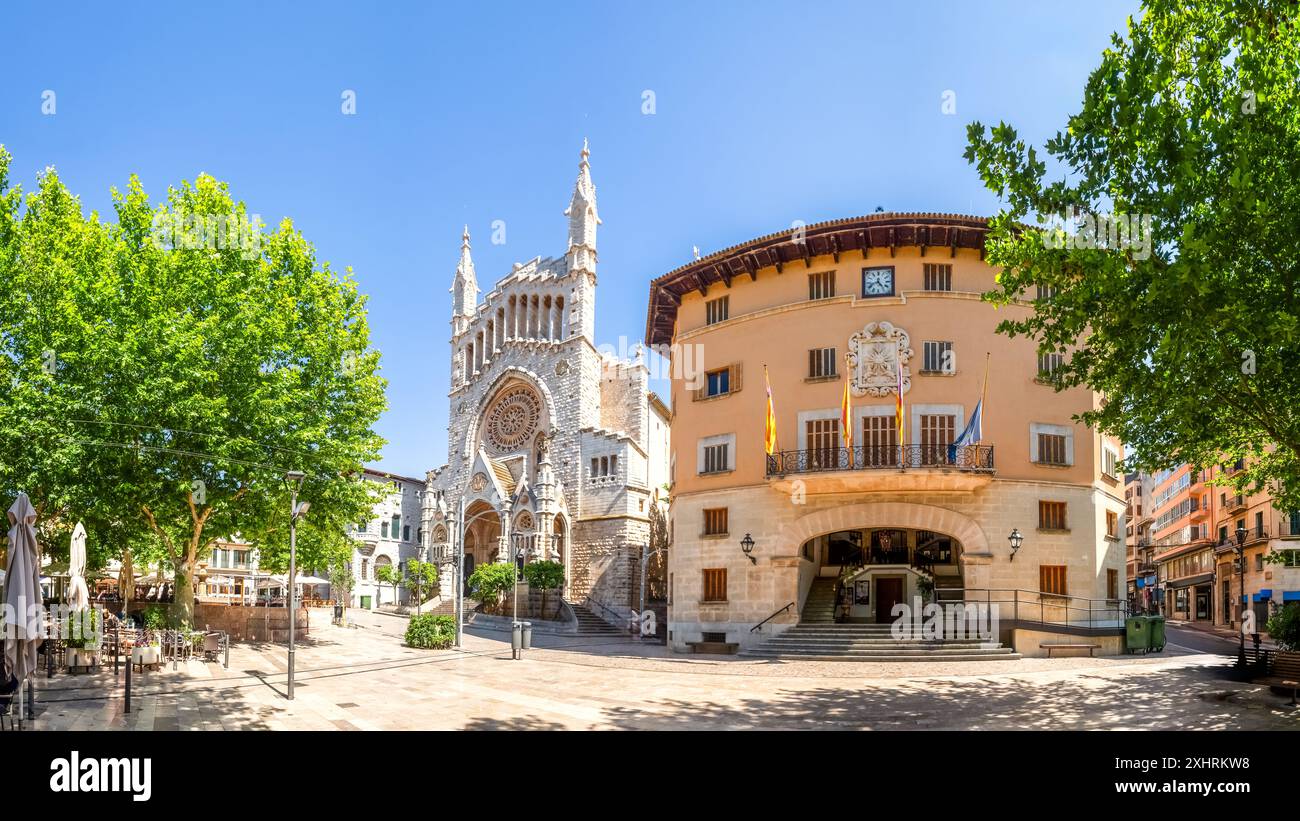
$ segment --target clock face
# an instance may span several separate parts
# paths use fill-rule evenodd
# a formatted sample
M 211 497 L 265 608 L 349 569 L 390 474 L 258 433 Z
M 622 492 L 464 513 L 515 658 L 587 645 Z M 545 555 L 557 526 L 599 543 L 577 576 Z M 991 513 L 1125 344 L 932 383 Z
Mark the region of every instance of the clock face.
M 868 297 L 875 296 L 888 296 L 894 293 L 894 271 L 892 267 L 884 268 L 868 268 L 863 270 L 863 295 Z

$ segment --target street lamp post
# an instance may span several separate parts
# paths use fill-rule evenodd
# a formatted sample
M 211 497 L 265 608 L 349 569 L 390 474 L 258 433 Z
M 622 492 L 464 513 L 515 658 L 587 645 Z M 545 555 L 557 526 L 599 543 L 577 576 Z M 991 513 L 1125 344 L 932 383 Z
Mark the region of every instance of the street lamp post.
M 1238 623 L 1239 643 L 1239 651 L 1237 663 L 1237 668 L 1244 669 L 1247 665 L 1245 650 L 1244 615 L 1246 604 L 1244 581 L 1245 566 L 1244 555 L 1244 544 L 1247 533 L 1245 527 L 1238 527 L 1235 532 L 1237 541 L 1236 552 L 1237 561 L 1236 568 L 1240 581 L 1240 599 Z
M 296 601 L 296 523 L 306 513 L 310 506 L 309 502 L 298 503 L 298 494 L 306 475 L 300 471 L 288 471 L 285 477 L 291 489 L 290 554 L 288 577 L 288 609 L 289 637 L 287 667 L 287 700 L 294 700 L 295 645 Z

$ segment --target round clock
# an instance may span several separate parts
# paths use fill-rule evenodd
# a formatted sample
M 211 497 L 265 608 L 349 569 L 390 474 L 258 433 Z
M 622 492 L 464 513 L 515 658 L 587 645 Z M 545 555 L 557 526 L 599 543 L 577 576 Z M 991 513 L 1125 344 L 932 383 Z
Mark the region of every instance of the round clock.
M 892 295 L 894 288 L 893 277 L 895 272 L 890 268 L 879 268 L 875 269 L 864 269 L 863 274 L 863 296 L 875 296 Z

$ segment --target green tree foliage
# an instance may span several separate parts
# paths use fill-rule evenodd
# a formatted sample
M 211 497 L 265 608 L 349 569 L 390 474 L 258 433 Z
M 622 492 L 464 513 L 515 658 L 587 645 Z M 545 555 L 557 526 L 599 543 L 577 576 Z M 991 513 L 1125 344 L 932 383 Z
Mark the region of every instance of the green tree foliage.
M 429 562 L 424 562 L 416 560 L 410 560 L 407 565 L 407 575 L 405 581 L 407 588 L 421 603 L 436 586 L 438 582 L 438 572 L 436 564 Z
M 192 620 L 192 573 L 217 539 L 238 535 L 257 546 L 264 570 L 287 569 L 289 493 L 282 475 L 290 468 L 307 474 L 300 496 L 313 506 L 298 528 L 299 566 L 329 566 L 350 554 L 346 525 L 369 513 L 372 492 L 360 478 L 363 463 L 377 458 L 382 441 L 372 428 L 386 405 L 377 352 L 370 351 L 365 302 L 349 272 L 341 275 L 316 258 L 314 249 L 286 218 L 271 232 L 250 229 L 253 219 L 222 183 L 205 175 L 168 191 L 165 203 L 152 205 L 136 177 L 113 195 L 116 224 L 83 215 L 78 201 L 49 170 L 21 209 L 19 192 L 8 187 L 8 155 L 0 151 L 0 384 L 9 385 L 9 401 L 0 404 L 0 495 L 27 490 L 47 527 L 67 532 L 81 518 L 89 529 L 91 550 L 132 548 L 138 567 L 159 553 L 174 570 L 181 621 Z
M 548 601 L 551 591 L 563 587 L 565 575 L 564 567 L 561 563 L 553 561 L 535 561 L 525 565 L 523 571 L 524 578 L 530 587 L 541 591 L 541 610 L 542 614 L 549 614 Z
M 516 583 L 516 569 L 513 563 L 494 563 L 479 565 L 468 578 L 467 583 L 472 595 L 480 600 L 489 609 L 494 609 L 502 600 L 503 595 L 511 590 Z
M 1300 651 L 1300 605 L 1289 604 L 1284 606 L 1269 618 L 1266 629 L 1271 639 L 1275 641 L 1281 650 Z
M 1036 313 L 1000 323 L 1001 332 L 1036 338 L 1041 352 L 1065 352 L 1069 362 L 1051 378 L 1058 388 L 1085 385 L 1105 396 L 1105 405 L 1081 418 L 1126 441 L 1135 467 L 1158 468 L 1184 462 L 1202 466 L 1246 456 L 1248 469 L 1233 478 L 1237 489 L 1266 484 L 1281 490 L 1283 506 L 1300 509 L 1300 257 L 1296 231 L 1300 218 L 1300 45 L 1296 3 L 1277 0 L 1147 0 L 1123 36 L 1116 34 L 1086 84 L 1078 113 L 1045 146 L 1045 158 L 1009 125 L 970 125 L 967 158 L 1004 203 L 988 241 L 988 261 L 999 268 L 998 290 L 986 296 L 997 305 L 1032 299 Z M 1149 254 L 1139 243 L 1099 243 L 1086 218 L 1072 238 L 1053 228 L 1050 217 L 1075 213 L 1150 216 Z

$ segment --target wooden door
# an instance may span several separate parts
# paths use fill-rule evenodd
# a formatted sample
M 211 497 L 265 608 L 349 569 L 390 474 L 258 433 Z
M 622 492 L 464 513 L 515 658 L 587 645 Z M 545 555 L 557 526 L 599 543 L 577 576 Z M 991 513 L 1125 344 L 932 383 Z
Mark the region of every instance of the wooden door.
M 902 602 L 904 597 L 904 579 L 897 577 L 876 579 L 876 595 L 875 618 L 876 623 L 891 623 L 895 619 L 891 611 L 895 605 Z

